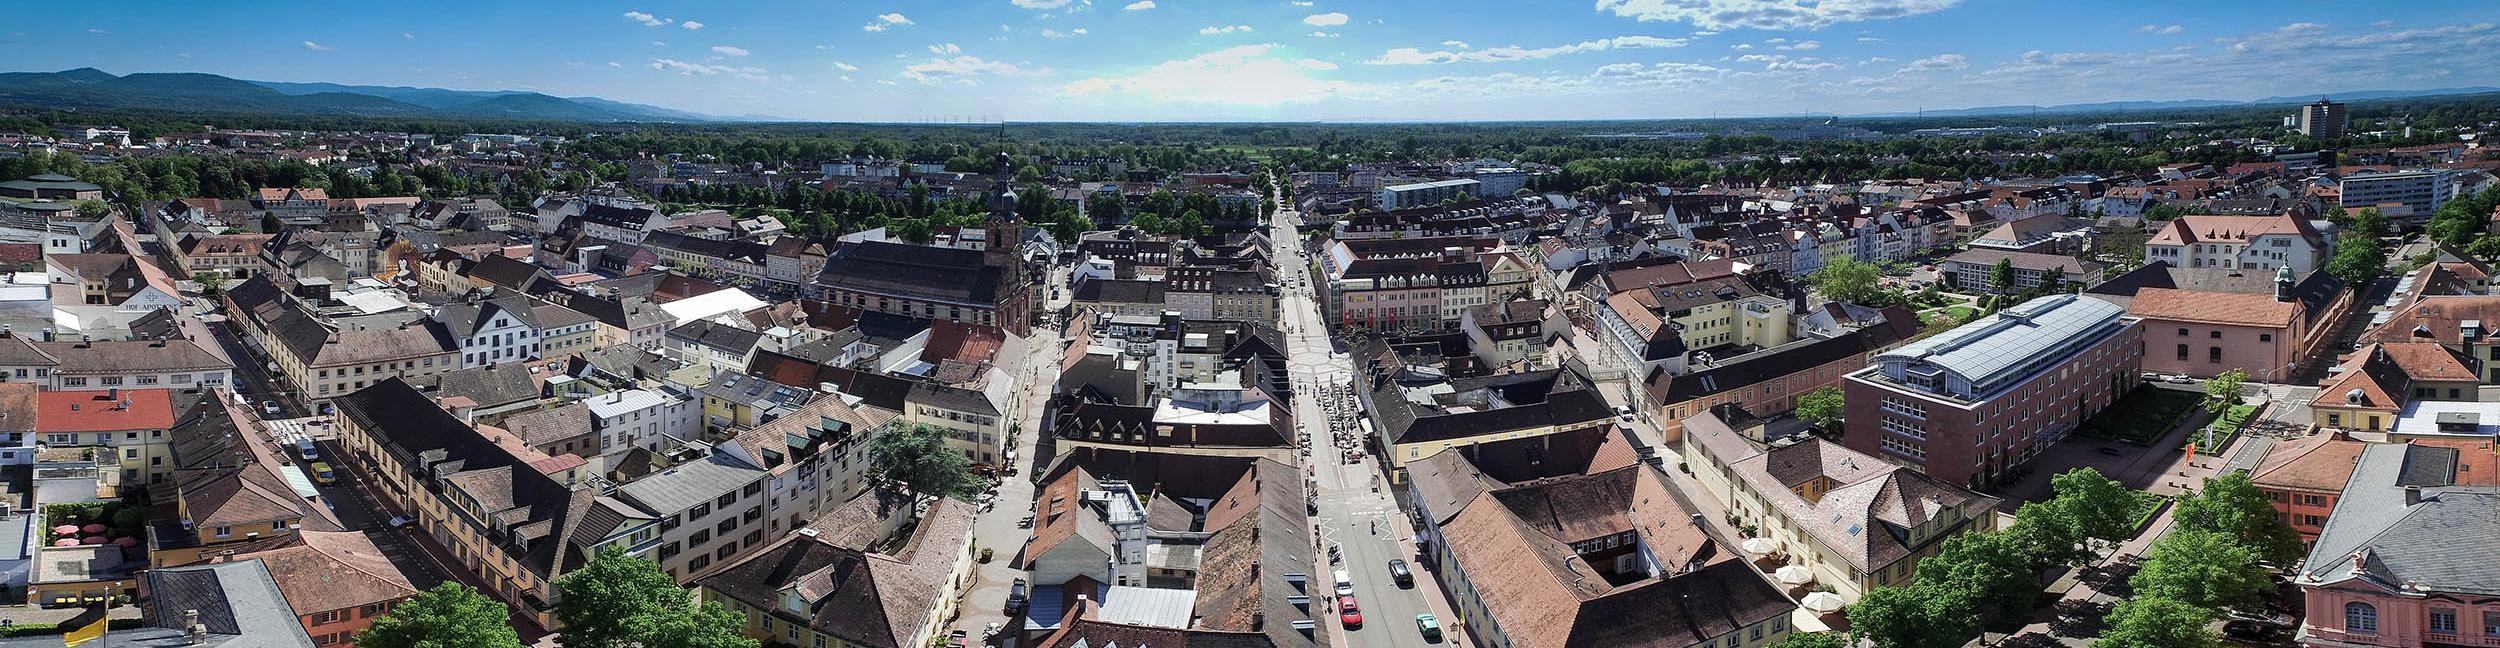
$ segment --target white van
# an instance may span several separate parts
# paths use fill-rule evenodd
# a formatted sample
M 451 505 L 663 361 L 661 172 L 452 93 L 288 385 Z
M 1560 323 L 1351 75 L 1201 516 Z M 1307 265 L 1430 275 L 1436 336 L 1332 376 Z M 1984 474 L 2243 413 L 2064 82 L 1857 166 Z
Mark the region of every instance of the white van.
M 1335 594 L 1341 596 L 1348 596 L 1354 594 L 1354 587 L 1348 571 L 1344 570 L 1337 570 L 1334 572 L 1335 584 Z

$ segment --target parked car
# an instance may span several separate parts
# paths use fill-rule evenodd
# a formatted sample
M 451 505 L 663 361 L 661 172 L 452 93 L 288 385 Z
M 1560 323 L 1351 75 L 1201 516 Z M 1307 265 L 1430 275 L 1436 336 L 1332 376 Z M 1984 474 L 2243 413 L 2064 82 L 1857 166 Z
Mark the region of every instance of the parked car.
M 1341 622 L 1346 629 L 1359 629 L 1363 622 L 1358 603 L 1355 597 L 1350 595 L 1343 595 L 1338 597 L 1338 605 Z
M 1415 618 L 1416 625 L 1424 640 L 1429 643 L 1440 643 L 1443 639 L 1443 635 L 1436 616 L 1432 613 L 1418 613 Z
M 1014 581 L 1009 594 L 1005 602 L 1004 612 L 1010 615 L 1020 614 L 1028 600 L 1027 582 L 1020 578 Z
M 316 461 L 309 464 L 307 469 L 313 479 L 321 485 L 330 485 L 336 483 L 336 476 L 331 466 L 323 462 Z
M 1334 580 L 1334 594 L 1341 596 L 1351 596 L 1354 592 L 1354 586 L 1348 571 L 1340 569 L 1333 572 Z
M 261 405 L 265 413 L 271 415 L 277 415 L 282 413 L 282 409 L 277 401 L 271 400 L 269 401 L 263 401 Z
M 1393 559 L 1388 562 L 1388 570 L 1394 581 L 1401 588 L 1413 588 L 1413 577 L 1408 565 L 1403 559 Z
M 968 633 L 963 630 L 954 630 L 949 633 L 948 645 L 954 648 L 968 648 L 969 644 Z
M 2194 384 L 2198 380 L 2183 374 L 2176 374 L 2166 378 L 2167 382 L 2178 384 Z
M 297 437 L 294 444 L 294 448 L 302 460 L 309 462 L 319 461 L 321 457 L 317 446 L 312 439 L 304 437 Z
M 1633 421 L 1635 417 L 1635 413 L 1633 409 L 1628 406 L 1617 406 L 1614 408 L 1618 417 L 1625 422 Z

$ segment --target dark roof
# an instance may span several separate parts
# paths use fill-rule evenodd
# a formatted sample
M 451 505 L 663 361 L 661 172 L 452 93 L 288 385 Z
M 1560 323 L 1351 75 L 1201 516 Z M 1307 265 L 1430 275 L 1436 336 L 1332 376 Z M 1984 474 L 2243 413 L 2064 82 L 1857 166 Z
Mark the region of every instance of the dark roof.
M 1870 353 L 1903 340 L 1916 333 L 1918 325 L 1914 315 L 1888 312 L 1884 322 L 1867 326 L 1837 337 L 1787 344 L 1749 354 L 1720 359 L 1718 363 L 1683 375 L 1673 375 L 1662 370 L 1652 372 L 1645 380 L 1645 388 L 1650 395 L 1650 402 L 1663 406 L 1759 385 L 1856 355 Z
M 1163 281 L 1142 280 L 1090 279 L 1077 285 L 1071 299 L 1078 302 L 1125 304 L 1163 304 L 1165 300 L 1166 285 Z
M 469 277 L 487 282 L 504 289 L 521 290 L 538 280 L 552 280 L 552 276 L 541 267 L 500 255 L 487 255 L 469 269 Z
M 759 332 L 708 320 L 697 320 L 677 327 L 669 331 L 668 336 L 671 340 L 693 343 L 717 349 L 743 354 L 754 349 L 763 335 Z
M 1003 269 L 986 265 L 983 251 L 883 242 L 859 242 L 843 245 L 832 253 L 817 279 L 818 284 L 900 297 L 973 305 L 995 305 L 1006 279 Z
M 542 394 L 539 378 L 532 370 L 532 366 L 521 363 L 506 363 L 450 371 L 411 379 L 411 384 L 432 392 L 435 399 L 456 396 L 467 397 L 479 407 L 490 408 L 539 399 Z
M 261 561 L 255 559 L 223 563 L 154 569 L 143 574 L 147 627 L 127 634 L 116 633 L 109 644 L 147 647 L 187 645 L 184 634 L 188 612 L 198 611 L 198 623 L 207 628 L 207 644 L 277 648 L 312 648 L 314 644 Z
M 1384 436 L 1399 444 L 1456 439 L 1547 426 L 1603 425 L 1613 417 L 1609 407 L 1582 371 L 1572 366 L 1535 371 L 1471 378 L 1447 379 L 1451 393 L 1431 395 L 1432 404 L 1414 402 L 1422 386 L 1438 380 L 1428 379 L 1418 382 L 1407 376 L 1375 368 L 1368 384 L 1366 402 Z M 1451 411 L 1462 406 L 1469 411 Z
M 396 465 L 395 469 L 422 476 L 439 470 L 448 481 L 475 474 L 501 491 L 478 493 L 479 497 L 507 497 L 487 512 L 490 517 L 511 519 L 511 531 L 495 548 L 517 558 L 524 566 L 551 579 L 587 561 L 587 545 L 572 536 L 583 527 L 601 535 L 607 530 L 579 524 L 593 506 L 594 491 L 573 489 L 525 465 L 516 455 L 481 435 L 406 382 L 392 378 L 334 400 L 340 415 L 372 437 L 384 452 L 375 461 Z M 538 540 L 524 545 L 515 541 L 524 537 Z

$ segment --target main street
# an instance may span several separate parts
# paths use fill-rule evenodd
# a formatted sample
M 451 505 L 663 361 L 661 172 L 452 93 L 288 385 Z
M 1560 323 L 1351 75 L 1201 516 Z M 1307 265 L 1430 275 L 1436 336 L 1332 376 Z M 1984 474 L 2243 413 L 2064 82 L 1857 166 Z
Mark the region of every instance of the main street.
M 1004 466 L 1017 472 L 1000 476 L 993 501 L 976 515 L 973 533 L 976 552 L 986 550 L 993 556 L 988 562 L 975 565 L 974 577 L 961 594 L 959 613 L 948 627 L 965 632 L 978 646 L 990 624 L 1013 628 L 1004 606 L 1014 582 L 1026 575 L 1012 565 L 1031 531 L 1017 522 L 1032 512 L 1036 486 L 1032 482 L 1051 460 L 1035 452 L 1045 430 L 1046 403 L 1058 381 L 1065 342 L 1057 312 L 1066 305 L 1070 291 L 1055 289 L 1065 285 L 1069 269 L 1052 262 L 1042 283 L 1034 287 L 1043 306 L 1034 315 L 1035 325 L 1022 344 L 1002 347 L 1000 354 L 1021 354 L 1020 367 L 1010 368 L 1018 382 L 1010 416 L 1009 458 Z M 1016 645 L 1004 640 L 998 646 Z
M 1332 429 L 1332 412 L 1358 451 L 1362 448 L 1360 416 L 1349 391 L 1354 373 L 1348 357 L 1333 348 L 1311 279 L 1311 260 L 1296 229 L 1299 213 L 1281 208 L 1272 220 L 1270 236 L 1276 250 L 1283 311 L 1280 326 L 1287 334 L 1296 419 L 1308 453 L 1302 459 L 1315 487 L 1315 562 L 1322 573 L 1311 575 L 1316 595 L 1333 586 L 1333 570 L 1344 570 L 1350 576 L 1365 624 L 1359 629 L 1345 629 L 1329 596 L 1330 604 L 1313 608 L 1320 625 L 1331 633 L 1334 644 L 1349 646 L 1411 646 L 1423 643 L 1413 618 L 1424 611 L 1437 615 L 1445 629 L 1454 630 L 1455 620 L 1435 578 L 1415 560 L 1412 523 L 1395 501 L 1378 462 L 1366 453 L 1349 462 Z M 1411 586 L 1399 587 L 1391 577 L 1386 564 L 1393 559 L 1407 560 L 1414 577 Z M 1449 632 L 1448 644 L 1467 645 L 1457 632 Z M 1340 553 L 1333 563 L 1328 559 L 1331 546 Z

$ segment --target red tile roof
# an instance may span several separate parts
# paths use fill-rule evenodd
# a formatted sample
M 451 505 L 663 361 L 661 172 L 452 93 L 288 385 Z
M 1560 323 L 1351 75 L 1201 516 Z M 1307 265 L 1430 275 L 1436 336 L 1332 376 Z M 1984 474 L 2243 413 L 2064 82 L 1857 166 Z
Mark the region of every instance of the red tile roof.
M 2131 314 L 2148 319 L 2157 320 L 2262 327 L 2288 328 L 2297 321 L 2300 313 L 2300 303 L 2296 301 L 2278 301 L 2271 294 L 2198 291 L 2157 288 L 2142 288 L 2127 307 Z
M 119 390 L 119 401 L 108 391 L 48 391 L 40 394 L 37 430 L 43 433 L 110 432 L 115 431 L 170 428 L 175 421 L 170 390 L 163 389 Z

